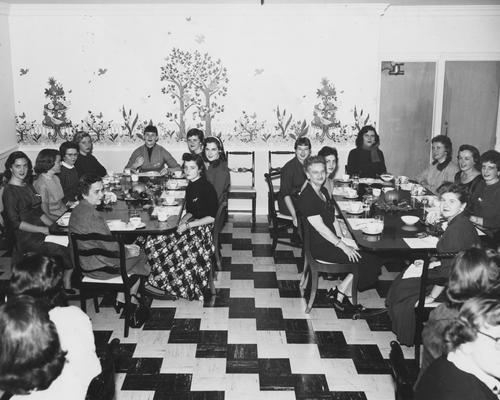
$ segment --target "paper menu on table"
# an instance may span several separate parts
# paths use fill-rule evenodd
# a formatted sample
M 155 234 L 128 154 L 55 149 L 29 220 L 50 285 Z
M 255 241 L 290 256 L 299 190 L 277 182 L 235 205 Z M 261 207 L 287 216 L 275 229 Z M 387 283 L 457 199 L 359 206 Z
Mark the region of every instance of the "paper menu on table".
M 403 239 L 410 248 L 419 249 L 432 248 L 432 249 L 436 248 L 439 239 L 436 237 L 432 236 L 428 236 L 424 238 L 403 238 Z
M 53 243 L 66 247 L 69 245 L 69 240 L 68 236 L 58 235 L 47 235 L 44 241 L 47 242 Z

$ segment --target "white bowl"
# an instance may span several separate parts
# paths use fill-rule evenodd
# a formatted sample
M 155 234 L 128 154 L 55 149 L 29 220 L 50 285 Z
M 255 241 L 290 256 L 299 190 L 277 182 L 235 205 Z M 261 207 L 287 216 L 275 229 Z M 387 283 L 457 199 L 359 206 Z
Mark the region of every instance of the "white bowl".
M 409 215 L 404 215 L 406 216 L 401 216 L 401 220 L 407 225 L 410 226 L 414 225 L 418 222 L 419 218 L 420 217 Z
M 394 176 L 390 174 L 384 174 L 380 175 L 380 177 L 383 181 L 388 182 L 394 178 Z
M 362 232 L 366 234 L 372 235 L 376 235 L 380 234 L 383 230 L 384 227 L 383 224 L 377 223 L 372 223 L 368 224 L 362 228 Z

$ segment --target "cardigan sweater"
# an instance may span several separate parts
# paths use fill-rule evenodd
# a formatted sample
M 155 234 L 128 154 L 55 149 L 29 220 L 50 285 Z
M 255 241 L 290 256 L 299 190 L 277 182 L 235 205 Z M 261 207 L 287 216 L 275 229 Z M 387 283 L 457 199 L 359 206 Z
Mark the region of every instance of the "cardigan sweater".
M 144 159 L 144 163 L 138 169 L 144 172 L 153 171 L 161 171 L 165 164 L 170 168 L 179 169 L 180 167 L 176 160 L 172 156 L 165 148 L 160 145 L 156 144 L 152 148 L 150 155 L 146 146 L 147 145 L 143 145 L 134 150 L 127 163 L 125 168 L 132 168 L 134 163 L 137 158 L 142 156 Z

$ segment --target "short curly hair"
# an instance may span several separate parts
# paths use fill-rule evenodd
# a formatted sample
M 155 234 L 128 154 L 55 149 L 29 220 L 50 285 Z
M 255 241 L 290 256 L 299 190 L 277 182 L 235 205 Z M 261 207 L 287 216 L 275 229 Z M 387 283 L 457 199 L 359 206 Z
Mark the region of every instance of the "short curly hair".
M 46 301 L 50 308 L 67 305 L 63 289 L 63 269 L 62 260 L 56 256 L 49 256 L 36 253 L 26 253 L 23 257 L 12 269 L 12 273 L 9 285 L 9 293 L 13 295 L 29 295 L 35 298 Z
M 49 317 L 48 310 L 44 303 L 36 300 L 29 296 L 16 296 L 9 299 L 7 303 L 0 306 L 0 389 L 10 394 L 27 394 L 34 390 L 46 390 L 51 384 L 62 372 L 66 359 L 66 352 L 61 349 L 60 341 L 56 327 Z
M 441 196 L 446 193 L 453 193 L 457 195 L 457 197 L 461 203 L 469 203 L 470 194 L 467 186 L 459 183 L 444 182 L 438 189 L 438 193 L 440 197 Z
M 79 199 L 83 199 L 83 195 L 88 195 L 91 185 L 97 182 L 98 182 L 102 181 L 101 177 L 95 174 L 87 173 L 89 174 L 84 174 L 80 177 L 79 181 L 78 186 Z
M 480 159 L 480 163 L 482 164 L 488 162 L 496 165 L 497 168 L 500 172 L 500 154 L 498 151 L 492 150 L 488 150 L 481 155 Z
M 322 164 L 324 167 L 326 172 L 326 163 L 324 157 L 316 155 L 317 156 L 312 156 L 307 158 L 304 162 L 303 167 L 305 172 L 308 172 L 308 169 L 311 165 L 316 164 Z

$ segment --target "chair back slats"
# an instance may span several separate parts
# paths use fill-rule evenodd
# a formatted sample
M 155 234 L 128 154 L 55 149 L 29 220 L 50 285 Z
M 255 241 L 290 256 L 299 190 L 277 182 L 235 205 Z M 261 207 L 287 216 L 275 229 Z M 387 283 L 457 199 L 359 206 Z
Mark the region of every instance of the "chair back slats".
M 270 173 L 265 173 L 264 175 L 268 188 L 268 210 L 269 214 L 272 218 L 276 218 L 277 216 L 276 206 L 275 206 L 277 198 L 278 193 L 274 191 L 273 183 L 272 183 L 274 178 L 275 179 L 280 176 L 280 172 L 274 172 Z
M 220 233 L 224 224 L 224 222 L 227 210 L 227 202 L 222 202 L 219 206 L 215 219 L 213 229 L 213 234 L 215 253 L 216 257 L 217 267 L 220 270 L 222 266 L 221 260 L 222 256 L 220 252 Z
M 269 173 L 276 172 L 280 172 L 282 167 L 273 167 L 272 164 L 272 156 L 275 155 L 293 155 L 296 153 L 292 151 L 268 151 L 268 171 Z
M 229 166 L 229 156 L 251 156 L 251 167 L 229 167 L 230 172 L 237 173 L 251 173 L 252 179 L 252 187 L 255 187 L 255 151 L 250 152 L 244 151 L 226 151 L 226 158 Z
M 79 256 L 85 257 L 92 256 L 97 256 L 95 255 L 103 256 L 111 258 L 117 258 L 121 257 L 119 251 L 112 251 L 100 248 L 94 248 L 90 249 L 78 249 L 78 252 Z

